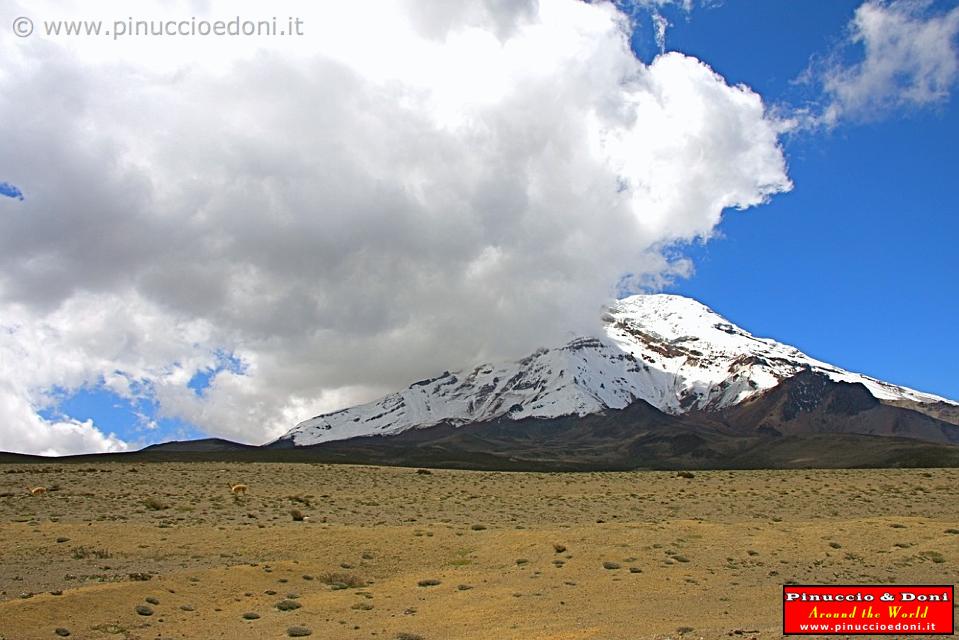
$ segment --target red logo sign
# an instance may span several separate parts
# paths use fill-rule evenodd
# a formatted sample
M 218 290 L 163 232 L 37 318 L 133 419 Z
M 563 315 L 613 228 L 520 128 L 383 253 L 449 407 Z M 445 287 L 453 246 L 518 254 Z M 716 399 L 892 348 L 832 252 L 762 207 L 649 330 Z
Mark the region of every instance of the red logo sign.
M 783 590 L 783 634 L 812 635 L 836 634 L 849 635 L 950 635 L 954 633 L 954 585 L 901 585 L 879 586 L 855 585 L 824 586 L 820 585 L 784 585 Z

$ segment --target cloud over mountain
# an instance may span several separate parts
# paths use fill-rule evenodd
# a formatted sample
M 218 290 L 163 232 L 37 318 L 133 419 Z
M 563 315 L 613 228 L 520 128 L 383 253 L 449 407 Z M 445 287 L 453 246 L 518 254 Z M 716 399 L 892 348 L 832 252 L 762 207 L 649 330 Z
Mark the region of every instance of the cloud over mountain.
M 451 366 L 519 355 L 597 329 L 597 311 L 626 272 L 638 280 L 661 278 L 684 268 L 666 247 L 710 236 L 724 208 L 748 208 L 790 188 L 775 121 L 767 117 L 761 97 L 744 86 L 731 86 L 698 59 L 670 52 L 645 65 L 630 52 L 627 19 L 610 4 L 545 0 L 523 3 L 444 4 L 440 13 L 419 2 L 384 3 L 374 11 L 354 3 L 276 4 L 269 14 L 301 16 L 305 37 L 196 40 L 157 37 L 124 40 L 0 37 L 0 121 L 14 124 L 0 141 L 0 166 L 30 197 L 0 203 L 0 379 L 14 381 L 0 388 L 0 449 L 78 451 L 124 446 L 87 423 L 70 426 L 85 435 L 64 444 L 61 427 L 37 416 L 52 389 L 102 385 L 120 395 L 150 394 L 162 415 L 181 418 L 214 435 L 255 442 L 273 438 L 304 417 L 370 398 L 415 378 Z M 162 3 L 143 15 L 257 16 L 256 5 L 210 2 L 202 14 L 193 5 Z M 76 15 L 56 6 L 31 3 L 29 13 L 48 19 Z M 209 387 L 200 395 L 187 385 L 197 372 L 214 370 Z M 222 353 L 232 354 L 243 367 L 216 368 Z M 2 17 L 28 13 L 11 2 Z

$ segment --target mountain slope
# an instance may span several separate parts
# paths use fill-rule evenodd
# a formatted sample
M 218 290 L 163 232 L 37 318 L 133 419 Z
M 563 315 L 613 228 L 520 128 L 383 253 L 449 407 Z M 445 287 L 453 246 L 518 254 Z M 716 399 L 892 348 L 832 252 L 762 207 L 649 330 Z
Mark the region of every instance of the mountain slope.
M 150 445 L 139 450 L 143 452 L 156 453 L 175 453 L 179 452 L 190 453 L 199 453 L 225 451 L 251 450 L 257 447 L 243 444 L 219 438 L 206 438 L 197 440 L 177 441 L 172 441 Z
M 426 429 L 411 429 L 393 436 L 358 437 L 296 448 L 286 440 L 269 447 L 154 447 L 135 452 L 97 454 L 53 458 L 1 453 L 1 464 L 83 463 L 118 462 L 232 462 L 337 463 L 519 471 L 582 471 L 652 469 L 764 469 L 894 467 L 959 467 L 959 446 L 932 443 L 908 438 L 839 433 L 775 436 L 763 432 L 741 433 L 719 422 L 703 422 L 690 415 L 670 416 L 641 401 L 623 410 L 611 410 L 581 417 L 573 415 L 547 419 L 527 418 L 516 421 L 504 416 L 484 423 L 455 426 L 440 424 Z
M 603 336 L 579 338 L 560 348 L 541 349 L 515 363 L 482 365 L 468 371 L 446 372 L 373 402 L 309 419 L 297 425 L 275 444 L 305 446 L 363 436 L 392 435 L 442 424 L 453 427 L 501 419 L 511 421 L 593 415 L 611 409 L 625 409 L 640 400 L 667 414 L 714 413 L 733 407 L 776 386 L 802 371 L 811 371 L 832 381 L 861 385 L 874 400 L 940 415 L 956 415 L 954 402 L 837 368 L 773 340 L 753 336 L 700 303 L 680 296 L 660 294 L 635 296 L 615 302 L 603 316 Z
M 456 426 L 445 423 L 422 429 L 410 429 L 392 436 L 357 437 L 304 447 L 273 448 L 277 454 L 304 454 L 314 461 L 343 463 L 522 471 L 581 471 L 655 469 L 710 469 L 947 466 L 959 466 L 959 446 L 925 442 L 910 438 L 884 437 L 854 433 L 815 433 L 782 436 L 689 414 L 674 416 L 661 412 L 642 400 L 622 409 L 581 416 L 513 419 L 503 416 L 487 422 Z
M 883 403 L 872 395 L 867 387 L 861 383 L 835 382 L 822 373 L 804 370 L 769 390 L 751 397 L 738 404 L 707 415 L 740 433 L 780 436 L 838 433 L 901 437 L 959 446 L 959 426 L 910 409 Z

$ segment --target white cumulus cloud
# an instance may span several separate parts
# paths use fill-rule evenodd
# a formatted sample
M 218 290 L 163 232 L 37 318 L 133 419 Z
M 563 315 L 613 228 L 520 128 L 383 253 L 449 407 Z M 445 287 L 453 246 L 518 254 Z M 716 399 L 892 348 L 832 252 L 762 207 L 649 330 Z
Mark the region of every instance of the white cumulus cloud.
M 628 19 L 611 4 L 561 0 L 516 3 L 492 0 L 482 3 L 298 3 L 272 2 L 267 15 L 301 17 L 305 37 L 239 39 L 30 37 L 0 36 L 0 167 L 26 198 L 0 203 L 0 374 L 15 383 L 0 387 L 0 447 L 29 451 L 106 450 L 124 445 L 88 424 L 50 425 L 35 413 L 50 403 L 49 391 L 101 384 L 122 395 L 150 394 L 163 416 L 183 419 L 214 435 L 259 443 L 279 435 L 300 419 L 364 400 L 431 374 L 493 358 L 514 357 L 595 329 L 599 310 L 625 274 L 652 283 L 688 267 L 674 256 L 677 244 L 710 237 L 725 208 L 750 208 L 791 187 L 773 121 L 759 96 L 744 86 L 731 86 L 699 59 L 671 52 L 644 65 L 629 51 Z M 263 15 L 260 3 L 138 3 L 142 15 L 209 18 Z M 37 21 L 86 15 L 88 4 L 5 3 L 0 19 L 29 14 Z M 129 4 L 96 3 L 96 17 L 127 19 Z M 215 371 L 202 395 L 186 386 L 195 373 Z M 216 367 L 223 353 L 233 355 L 243 367 Z
M 832 126 L 842 120 L 875 120 L 898 108 L 929 106 L 948 99 L 959 73 L 959 52 L 957 40 L 959 33 L 959 6 L 945 12 L 935 12 L 935 6 L 921 0 L 900 0 L 892 2 L 871 0 L 858 7 L 849 28 L 847 47 L 861 49 L 861 60 L 850 64 L 840 62 L 835 57 L 822 70 L 810 72 L 819 76 L 828 102 L 818 119 L 823 125 Z

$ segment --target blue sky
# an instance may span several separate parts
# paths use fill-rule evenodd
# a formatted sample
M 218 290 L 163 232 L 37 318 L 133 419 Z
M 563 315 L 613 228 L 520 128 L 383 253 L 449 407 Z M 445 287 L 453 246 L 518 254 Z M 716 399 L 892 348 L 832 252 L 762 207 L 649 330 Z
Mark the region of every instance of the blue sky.
M 697 273 L 668 290 L 697 298 L 758 335 L 772 336 L 823 360 L 879 378 L 948 397 L 959 398 L 959 252 L 959 203 L 955 191 L 959 134 L 959 106 L 954 98 L 927 108 L 906 108 L 883 115 L 878 121 L 844 123 L 833 130 L 805 132 L 785 137 L 784 145 L 794 189 L 756 210 L 728 213 L 719 228 L 721 236 L 692 250 Z M 837 45 L 859 2 L 755 2 L 730 0 L 715 9 L 696 9 L 688 19 L 676 14 L 667 37 L 668 47 L 699 55 L 729 81 L 746 83 L 771 103 L 799 104 L 816 98 L 816 92 L 795 83 L 814 55 L 826 55 Z M 852 47 L 845 55 L 862 56 L 862 51 Z M 954 7 L 956 3 L 939 3 L 938 9 Z
M 53 396 L 58 400 L 38 413 L 45 419 L 52 421 L 67 418 L 83 421 L 91 420 L 103 431 L 114 434 L 128 441 L 145 443 L 202 438 L 205 434 L 193 426 L 181 420 L 168 418 L 153 418 L 157 413 L 157 403 L 146 394 L 133 398 L 122 397 L 110 391 L 102 383 L 77 391 L 53 390 Z
M 4 182 L 0 182 L 0 196 L 23 200 L 23 195 L 20 189 L 14 185 Z
M 18 123 L 0 138 L 0 427 L 0 449 L 67 452 L 103 450 L 210 434 L 258 444 L 278 435 L 300 419 L 367 400 L 431 374 L 553 345 L 587 321 L 618 277 L 652 254 L 649 276 L 662 276 L 662 255 L 690 257 L 695 271 L 664 290 L 694 297 L 756 335 L 773 337 L 828 363 L 959 400 L 959 263 L 955 249 L 959 220 L 954 190 L 959 123 L 957 98 L 959 1 L 623 0 L 616 3 L 634 14 L 633 52 L 650 67 L 639 69 L 622 48 L 618 21 L 601 7 L 554 0 L 564 10 L 525 15 L 522 3 L 491 3 L 437 17 L 414 3 L 388 3 L 374 16 L 350 3 L 303 4 L 280 0 L 270 12 L 303 12 L 306 37 L 267 40 L 133 39 L 118 41 L 0 37 L 0 121 Z M 565 188 L 611 172 L 633 199 Z M 599 154 L 580 153 L 585 118 L 609 116 Z M 456 40 L 454 27 L 478 23 L 496 37 Z M 751 108 L 729 84 L 749 87 L 767 108 Z M 766 204 L 712 215 L 730 203 L 755 203 L 760 193 L 774 193 Z M 707 63 L 722 79 L 712 78 L 695 59 L 658 56 L 661 46 Z M 615 116 L 643 103 L 646 124 Z M 689 111 L 672 96 L 715 101 Z M 706 127 L 687 126 L 677 114 L 699 113 Z M 208 15 L 234 11 L 229 2 L 210 1 Z M 505 36 L 529 39 L 500 57 Z M 580 37 L 594 45 L 571 52 L 562 44 Z M 540 31 L 509 30 L 528 19 L 539 21 Z M 667 21 L 664 43 L 657 43 L 656 18 Z M 127 5 L 117 2 L 102 9 L 127 17 Z M 407 199 L 412 184 L 430 197 Z M 51 87 L 71 101 L 49 101 Z M 661 254 L 662 241 L 684 239 Z M 603 246 L 602 260 L 583 248 Z M 176 8 L 157 1 L 157 15 Z
M 78 389 L 53 388 L 49 394 L 55 401 L 37 413 L 44 419 L 50 421 L 69 419 L 83 421 L 92 420 L 101 431 L 114 434 L 125 441 L 141 445 L 172 440 L 185 440 L 207 437 L 207 434 L 183 419 L 163 417 L 154 389 L 149 384 L 133 385 L 130 395 L 121 395 L 111 391 L 105 381 L 101 379 Z M 243 363 L 233 354 L 218 352 L 214 354 L 216 365 L 196 370 L 185 385 L 200 399 L 207 393 L 217 374 L 225 371 L 242 375 L 245 368 Z

